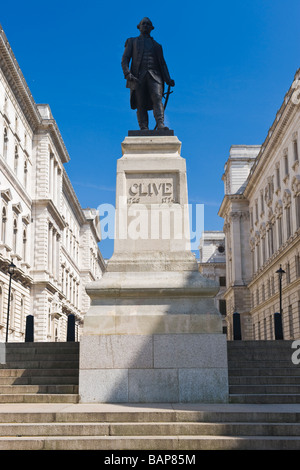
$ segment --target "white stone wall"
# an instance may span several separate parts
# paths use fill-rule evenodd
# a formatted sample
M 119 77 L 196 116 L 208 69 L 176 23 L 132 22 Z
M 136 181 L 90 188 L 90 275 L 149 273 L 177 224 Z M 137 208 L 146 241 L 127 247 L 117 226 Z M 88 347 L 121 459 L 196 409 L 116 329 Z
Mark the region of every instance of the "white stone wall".
M 293 86 L 288 91 L 263 144 L 256 147 L 259 152 L 255 158 L 255 147 L 233 146 L 224 173 L 225 195 L 219 213 L 224 219 L 224 230 L 226 237 L 227 287 L 225 295 L 228 309 L 229 330 L 232 329 L 232 315 L 235 310 L 241 313 L 243 339 L 274 339 L 274 313 L 279 311 L 279 292 L 277 271 L 281 264 L 286 273 L 283 277 L 283 326 L 285 339 L 297 338 L 300 334 L 300 271 L 299 267 L 300 251 L 300 171 L 299 167 L 300 151 L 300 111 L 291 98 L 293 93 Z M 241 150 L 245 153 L 252 152 L 248 175 L 241 170 L 243 157 Z M 231 181 L 238 181 L 234 186 Z M 300 75 L 298 70 L 295 79 Z
M 8 266 L 12 260 L 16 267 L 12 281 L 9 329 L 9 341 L 24 341 L 26 316 L 30 314 L 34 315 L 34 341 L 66 341 L 68 314 L 75 314 L 77 329 L 77 339 L 79 339 L 84 316 L 89 306 L 89 299 L 85 292 L 85 285 L 88 280 L 99 278 L 104 268 L 104 264 L 98 245 L 100 238 L 99 230 L 95 229 L 95 223 L 99 218 L 97 211 L 90 209 L 91 217 L 87 217 L 82 209 L 66 173 L 64 166 L 70 159 L 49 106 L 36 104 L 33 99 L 4 33 L 0 27 L 0 55 L 2 59 L 0 73 L 0 206 L 1 214 L 0 239 L 0 342 L 5 341 L 7 320 L 8 294 L 9 277 L 7 273 Z

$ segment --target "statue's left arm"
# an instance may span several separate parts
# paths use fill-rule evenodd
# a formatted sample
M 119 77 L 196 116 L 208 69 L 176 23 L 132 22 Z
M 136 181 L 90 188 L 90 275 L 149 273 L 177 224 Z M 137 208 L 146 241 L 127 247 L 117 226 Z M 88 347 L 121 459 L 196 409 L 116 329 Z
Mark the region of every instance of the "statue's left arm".
M 162 46 L 160 46 L 160 61 L 161 69 L 163 74 L 163 78 L 166 84 L 171 86 L 173 87 L 175 86 L 175 82 L 170 76 L 168 68 L 164 58 Z

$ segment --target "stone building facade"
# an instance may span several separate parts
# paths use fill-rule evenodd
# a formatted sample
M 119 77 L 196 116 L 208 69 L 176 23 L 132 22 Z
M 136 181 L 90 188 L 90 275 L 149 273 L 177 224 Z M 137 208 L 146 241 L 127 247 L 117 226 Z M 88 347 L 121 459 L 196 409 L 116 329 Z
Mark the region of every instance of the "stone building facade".
M 34 341 L 66 341 L 66 336 L 68 315 L 74 314 L 76 322 L 76 334 L 78 340 L 83 318 L 90 302 L 84 287 L 87 282 L 101 277 L 105 267 L 98 245 L 100 238 L 100 225 L 98 211 L 91 209 L 82 210 L 64 166 L 70 158 L 49 106 L 35 103 L 4 33 L 0 27 L 0 202 L 1 216 L 0 239 L 0 341 L 4 341 L 7 327 L 8 289 L 9 282 L 8 267 L 12 261 L 15 266 L 15 272 L 12 276 L 9 323 L 9 341 L 14 342 L 24 341 L 26 318 L 29 314 L 34 316 Z
M 300 122 L 299 89 L 300 70 L 298 70 L 278 112 L 265 140 L 261 146 L 232 146 L 223 176 L 225 195 L 218 214 L 224 219 L 224 231 L 226 238 L 226 275 L 227 283 L 225 295 L 227 307 L 228 337 L 233 340 L 233 312 L 240 312 L 242 335 L 242 339 L 274 339 L 274 313 L 280 311 L 279 278 L 277 271 L 281 266 L 285 273 L 282 280 L 282 318 L 284 339 L 300 338 L 300 163 Z
M 226 264 L 225 241 L 225 234 L 221 231 L 204 231 L 200 239 L 199 250 L 199 271 L 205 276 L 218 282 L 220 287 L 215 299 L 215 305 L 222 315 L 223 321 L 223 330 L 225 334 L 227 330 L 226 313 L 226 300 L 224 296 L 226 289 Z

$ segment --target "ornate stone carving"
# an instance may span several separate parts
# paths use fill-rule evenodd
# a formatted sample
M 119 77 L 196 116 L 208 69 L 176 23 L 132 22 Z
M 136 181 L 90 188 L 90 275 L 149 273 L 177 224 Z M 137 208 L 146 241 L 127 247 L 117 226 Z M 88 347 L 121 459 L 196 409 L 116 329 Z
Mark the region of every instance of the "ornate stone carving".
M 291 188 L 292 188 L 293 196 L 295 197 L 299 195 L 300 193 L 300 175 L 295 175 L 293 178 Z
M 281 200 L 278 200 L 275 205 L 275 212 L 276 218 L 278 218 L 282 216 L 283 210 L 283 205 Z
M 284 191 L 282 201 L 283 199 L 283 205 L 285 208 L 290 206 L 291 204 L 291 191 L 289 189 L 285 189 Z

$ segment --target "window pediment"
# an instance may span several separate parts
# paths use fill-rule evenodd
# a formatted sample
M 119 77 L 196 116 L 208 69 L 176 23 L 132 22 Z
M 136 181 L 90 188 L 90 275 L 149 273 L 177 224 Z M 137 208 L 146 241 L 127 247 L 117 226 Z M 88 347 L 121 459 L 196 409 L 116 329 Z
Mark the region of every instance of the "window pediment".
M 16 214 L 20 214 L 22 212 L 22 208 L 21 203 L 16 203 L 18 204 L 14 204 L 12 205 L 12 209 Z
M 1 198 L 7 203 L 12 200 L 12 195 L 10 189 L 6 189 L 8 190 L 1 190 Z

